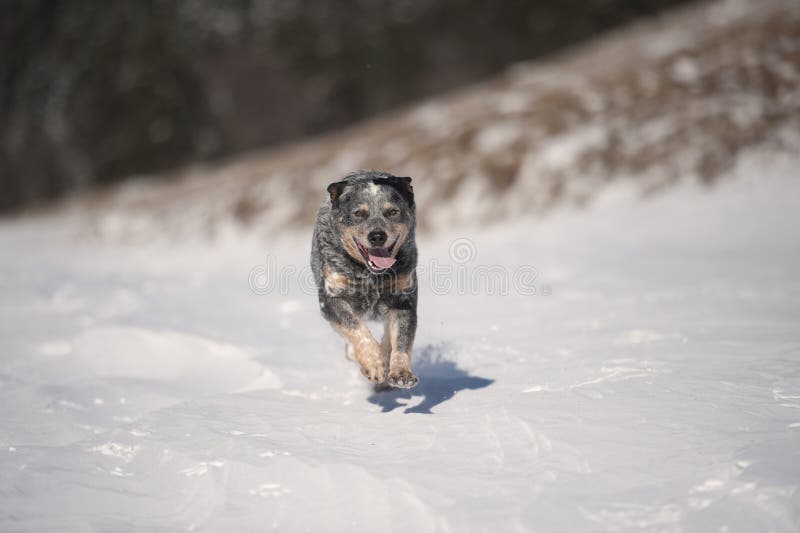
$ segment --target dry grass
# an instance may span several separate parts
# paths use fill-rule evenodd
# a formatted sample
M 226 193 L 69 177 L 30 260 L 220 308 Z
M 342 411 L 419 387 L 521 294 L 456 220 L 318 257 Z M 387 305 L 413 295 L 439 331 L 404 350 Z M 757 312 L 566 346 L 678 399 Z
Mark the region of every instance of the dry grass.
M 489 221 L 518 214 L 543 212 L 560 202 L 586 203 L 611 180 L 634 180 L 644 192 L 657 190 L 686 177 L 711 183 L 731 166 L 743 150 L 769 145 L 786 150 L 800 150 L 800 138 L 785 133 L 800 130 L 800 4 L 794 0 L 771 0 L 763 2 L 718 1 L 702 4 L 628 28 L 544 62 L 517 65 L 495 79 L 311 141 L 236 158 L 212 168 L 188 168 L 174 174 L 169 182 L 116 188 L 70 204 L 81 209 L 89 205 L 95 227 L 101 235 L 125 238 L 164 232 L 179 237 L 193 232 L 212 236 L 229 221 L 263 232 L 310 225 L 326 183 L 355 168 L 378 168 L 414 177 L 419 207 L 437 215 L 422 218 L 425 228 L 468 221 Z

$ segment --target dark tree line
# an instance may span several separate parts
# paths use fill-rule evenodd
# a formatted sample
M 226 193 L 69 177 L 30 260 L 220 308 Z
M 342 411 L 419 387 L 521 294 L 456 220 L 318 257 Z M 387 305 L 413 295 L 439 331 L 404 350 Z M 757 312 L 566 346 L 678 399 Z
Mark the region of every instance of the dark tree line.
M 482 78 L 515 61 L 541 56 L 635 17 L 661 10 L 682 0 L 556 0 L 489 2 L 477 0 L 344 0 L 332 3 L 321 0 L 95 0 L 9 0 L 0 5 L 0 196 L 0 210 L 59 195 L 94 182 L 109 182 L 129 175 L 156 172 L 194 161 L 205 161 L 330 130 L 417 99 Z

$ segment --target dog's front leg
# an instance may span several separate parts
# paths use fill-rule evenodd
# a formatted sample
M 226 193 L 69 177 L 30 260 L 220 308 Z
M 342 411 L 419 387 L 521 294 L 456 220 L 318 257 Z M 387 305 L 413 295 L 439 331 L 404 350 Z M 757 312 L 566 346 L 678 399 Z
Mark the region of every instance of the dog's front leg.
M 418 379 L 411 369 L 411 356 L 416 328 L 416 315 L 414 311 L 409 309 L 391 309 L 388 314 L 385 326 L 391 346 L 388 380 L 390 386 L 402 388 L 412 388 L 418 383 Z
M 353 354 L 361 369 L 362 374 L 375 384 L 385 382 L 386 370 L 384 362 L 381 356 L 379 344 L 374 338 L 366 325 L 360 320 L 356 319 L 352 325 L 348 324 L 334 324 L 335 329 L 344 337 L 346 341 L 353 349 Z
M 361 369 L 362 374 L 375 383 L 384 383 L 386 378 L 386 367 L 380 353 L 380 347 L 365 323 L 354 314 L 350 305 L 345 301 L 339 298 L 326 297 L 323 302 L 323 313 L 333 326 L 344 338 L 347 344 L 352 347 L 352 352 Z

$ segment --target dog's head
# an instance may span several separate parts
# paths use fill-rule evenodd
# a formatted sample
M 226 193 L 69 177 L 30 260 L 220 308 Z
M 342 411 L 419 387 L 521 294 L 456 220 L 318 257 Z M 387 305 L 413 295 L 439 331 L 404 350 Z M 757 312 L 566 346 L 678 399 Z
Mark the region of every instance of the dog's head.
M 395 264 L 398 253 L 413 232 L 415 220 L 415 208 L 411 178 L 394 176 L 383 172 L 370 171 L 357 173 L 347 177 L 342 181 L 331 183 L 327 189 L 330 196 L 332 214 L 337 226 L 343 247 L 353 259 L 363 264 L 373 272 L 381 272 L 390 268 Z

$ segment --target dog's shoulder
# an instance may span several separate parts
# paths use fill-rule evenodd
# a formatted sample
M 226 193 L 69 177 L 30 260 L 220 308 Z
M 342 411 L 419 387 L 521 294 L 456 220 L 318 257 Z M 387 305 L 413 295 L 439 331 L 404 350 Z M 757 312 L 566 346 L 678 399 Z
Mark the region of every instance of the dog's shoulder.
M 345 274 L 338 271 L 331 265 L 324 264 L 322 270 L 323 280 L 323 286 L 326 293 L 330 296 L 339 296 L 353 289 L 357 280 L 355 280 Z

